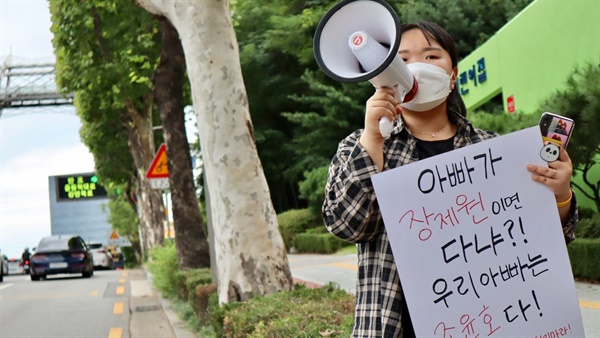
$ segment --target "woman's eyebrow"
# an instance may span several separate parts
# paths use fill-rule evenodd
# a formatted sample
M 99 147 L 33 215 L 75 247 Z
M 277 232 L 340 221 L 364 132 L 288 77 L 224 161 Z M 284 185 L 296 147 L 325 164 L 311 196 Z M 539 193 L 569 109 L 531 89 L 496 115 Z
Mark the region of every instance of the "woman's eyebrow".
M 429 51 L 439 51 L 443 50 L 439 47 L 431 46 L 430 46 L 423 48 L 423 50 L 424 52 Z
M 422 52 L 435 51 L 442 51 L 442 48 L 433 46 L 429 46 L 422 49 Z M 402 50 L 399 50 L 398 52 L 399 54 L 410 53 L 410 51 L 406 49 Z

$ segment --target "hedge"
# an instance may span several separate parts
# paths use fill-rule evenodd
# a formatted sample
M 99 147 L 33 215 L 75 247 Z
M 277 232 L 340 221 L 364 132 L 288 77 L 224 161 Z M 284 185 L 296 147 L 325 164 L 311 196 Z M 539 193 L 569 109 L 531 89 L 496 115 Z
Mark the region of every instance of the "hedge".
M 350 245 L 348 243 L 328 233 L 304 233 L 302 234 L 297 234 L 294 240 L 294 245 L 298 252 L 309 253 L 332 254 L 342 247 Z
M 580 277 L 597 280 L 600 280 L 600 239 L 593 239 L 579 238 L 572 242 L 567 247 L 571 263 L 573 274 L 576 277 Z

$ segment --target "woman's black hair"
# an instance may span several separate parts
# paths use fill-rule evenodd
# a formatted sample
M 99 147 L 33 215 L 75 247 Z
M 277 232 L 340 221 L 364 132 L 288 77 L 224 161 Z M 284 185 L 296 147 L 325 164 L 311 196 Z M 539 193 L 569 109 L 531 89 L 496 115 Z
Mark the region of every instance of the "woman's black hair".
M 429 38 L 431 38 L 437 42 L 451 57 L 452 67 L 457 67 L 458 61 L 458 54 L 454 40 L 450 34 L 444 29 L 435 23 L 424 21 L 417 21 L 419 22 L 405 24 L 401 26 L 402 33 L 414 29 L 418 29 L 422 31 L 429 42 Z M 465 118 L 467 114 L 467 110 L 461 95 L 458 90 L 458 85 L 455 85 L 454 88 L 449 95 L 447 101 L 448 108 L 453 108 Z

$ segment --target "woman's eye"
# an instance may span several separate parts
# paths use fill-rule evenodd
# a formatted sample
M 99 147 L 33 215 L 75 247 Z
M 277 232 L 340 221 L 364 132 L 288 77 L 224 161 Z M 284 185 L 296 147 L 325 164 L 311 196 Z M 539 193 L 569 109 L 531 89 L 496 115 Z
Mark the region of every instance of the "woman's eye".
M 433 59 L 437 59 L 439 58 L 435 55 L 430 55 L 426 56 L 426 59 L 429 60 Z
M 406 58 L 402 58 L 402 60 L 406 63 L 408 59 Z

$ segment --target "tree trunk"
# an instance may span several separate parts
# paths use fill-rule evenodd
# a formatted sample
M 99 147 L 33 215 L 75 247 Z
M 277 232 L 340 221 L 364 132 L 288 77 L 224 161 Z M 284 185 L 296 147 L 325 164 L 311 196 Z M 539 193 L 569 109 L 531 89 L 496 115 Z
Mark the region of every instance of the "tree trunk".
M 141 228 L 139 222 L 139 214 L 137 208 L 137 202 L 133 195 L 132 186 L 132 182 L 128 181 L 126 189 L 124 193 L 125 195 L 125 199 L 134 211 L 138 217 L 138 227 L 137 225 L 138 233 L 137 241 L 132 238 L 128 238 L 135 252 L 136 257 L 138 262 L 142 264 L 143 252 L 142 248 L 143 238 L 141 232 Z M 135 173 L 132 173 L 132 177 L 136 178 L 135 177 Z
M 208 189 L 211 199 L 211 211 L 215 234 L 215 247 L 220 303 L 246 300 L 255 295 L 262 295 L 291 289 L 293 285 L 284 244 L 280 234 L 268 187 L 255 145 L 245 89 L 240 67 L 238 46 L 230 15 L 228 0 L 209 0 L 198 2 L 166 0 L 138 0 L 144 8 L 155 14 L 166 16 L 177 29 L 183 45 L 188 73 L 191 81 L 192 93 L 206 170 Z
M 153 77 L 153 90 L 156 104 L 162 121 L 168 164 L 173 216 L 178 263 L 180 270 L 210 267 L 209 247 L 204 229 L 192 172 L 190 149 L 187 138 L 185 124 L 183 87 L 185 72 L 185 57 L 177 31 L 164 16 L 158 18 L 161 26 L 162 42 L 160 61 Z
M 144 107 L 147 111 L 139 112 L 129 100 L 125 101 L 127 114 L 131 122 L 128 125 L 128 141 L 132 154 L 137 172 L 137 176 L 136 189 L 138 197 L 138 213 L 141 229 L 142 241 L 144 252 L 163 243 L 164 239 L 164 230 L 166 223 L 166 216 L 161 191 L 152 189 L 149 182 L 145 177 L 146 172 L 151 165 L 155 155 L 154 143 L 152 135 L 152 99 L 145 97 Z

